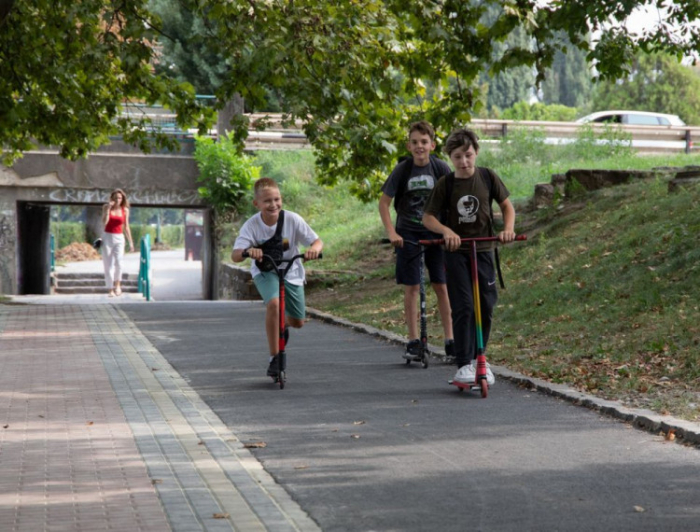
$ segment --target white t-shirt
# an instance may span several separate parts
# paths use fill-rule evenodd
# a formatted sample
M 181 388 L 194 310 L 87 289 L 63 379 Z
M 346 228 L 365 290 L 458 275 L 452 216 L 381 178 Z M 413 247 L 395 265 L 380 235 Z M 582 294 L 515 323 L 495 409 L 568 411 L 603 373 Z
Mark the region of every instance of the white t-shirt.
M 289 249 L 283 253 L 283 258 L 288 259 L 300 253 L 298 245 L 309 246 L 319 238 L 301 216 L 293 212 L 285 210 L 282 238 L 289 241 Z M 234 249 L 246 249 L 259 246 L 274 236 L 276 229 L 276 224 L 269 226 L 264 223 L 261 213 L 258 212 L 243 224 L 233 246 Z M 305 280 L 305 271 L 301 260 L 296 260 L 285 277 L 286 281 L 295 285 L 303 285 Z M 253 260 L 250 271 L 253 278 L 261 272 Z

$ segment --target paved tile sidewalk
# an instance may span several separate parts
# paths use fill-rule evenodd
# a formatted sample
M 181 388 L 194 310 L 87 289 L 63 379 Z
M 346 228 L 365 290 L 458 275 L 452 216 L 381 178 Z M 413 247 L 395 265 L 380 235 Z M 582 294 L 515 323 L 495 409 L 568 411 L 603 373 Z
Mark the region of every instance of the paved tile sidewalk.
M 254 458 L 119 309 L 112 305 L 40 305 L 0 306 L 0 504 L 0 531 L 138 531 L 319 530 L 316 524 L 262 468 Z
M 16 306 L 9 312 L 0 312 L 1 333 L 0 340 L 0 468 L 0 530 L 34 532 L 44 530 L 52 531 L 93 530 L 166 531 L 170 528 L 135 442 L 97 353 L 85 320 L 79 307 Z

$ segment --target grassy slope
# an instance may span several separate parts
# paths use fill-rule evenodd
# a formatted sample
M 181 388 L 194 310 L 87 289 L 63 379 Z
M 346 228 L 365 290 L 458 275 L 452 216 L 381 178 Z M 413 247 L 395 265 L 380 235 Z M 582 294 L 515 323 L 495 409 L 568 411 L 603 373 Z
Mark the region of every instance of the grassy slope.
M 594 394 L 700 421 L 700 208 L 700 187 L 669 195 L 665 181 L 653 180 L 593 192 L 562 210 L 546 210 L 519 216 L 519 223 L 527 223 L 530 241 L 509 246 L 502 254 L 507 290 L 501 292 L 489 349 L 490 359 L 522 372 L 556 382 L 564 382 Z M 302 213 L 326 242 L 325 260 L 309 265 L 310 269 L 331 271 L 326 283 L 308 290 L 309 305 L 342 317 L 404 334 L 401 289 L 394 284 L 392 252 L 378 242 L 383 233 L 375 204 L 363 205 L 341 189 L 327 190 L 312 183 L 300 171 L 278 174 L 287 207 Z M 677 157 L 660 159 L 620 157 L 592 164 L 582 161 L 559 163 L 568 167 L 645 168 L 663 164 L 693 164 L 689 158 Z M 429 293 L 429 330 L 437 336 L 431 340 L 439 345 L 441 332 L 433 296 Z M 516 199 L 539 180 L 520 170 L 522 177 L 511 188 Z M 565 171 L 565 167 L 547 165 L 547 171 Z M 274 163 L 265 172 L 274 175 Z M 490 164 L 486 155 L 480 164 Z M 303 166 L 309 160 L 296 161 Z

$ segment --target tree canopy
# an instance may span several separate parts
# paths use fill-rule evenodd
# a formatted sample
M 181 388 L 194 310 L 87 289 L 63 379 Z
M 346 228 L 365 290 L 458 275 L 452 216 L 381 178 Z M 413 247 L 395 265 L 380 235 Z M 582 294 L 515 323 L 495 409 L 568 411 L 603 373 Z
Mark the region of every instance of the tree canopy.
M 152 132 L 144 118 L 133 123 L 120 115 L 121 104 L 129 102 L 160 103 L 176 110 L 181 125 L 201 125 L 204 130 L 212 120 L 212 111 L 198 107 L 192 86 L 154 73 L 151 64 L 157 32 L 152 27 L 145 0 L 116 3 L 108 0 L 29 0 L 4 3 L 0 15 L 0 141 L 6 162 L 37 144 L 60 146 L 62 156 L 73 158 L 83 156 L 109 141 L 109 136 L 122 135 L 127 142 L 135 143 L 147 152 L 153 145 L 174 147 L 173 138 Z
M 602 79 L 616 79 L 627 74 L 637 51 L 650 52 L 664 50 L 678 57 L 700 47 L 700 29 L 691 23 L 700 17 L 698 0 L 651 1 L 667 10 L 663 22 L 637 39 L 614 22 L 622 23 L 643 1 L 610 2 L 606 0 L 554 0 L 545 4 L 536 0 L 440 0 L 407 2 L 403 0 L 341 0 L 330 2 L 311 0 L 176 0 L 204 23 L 202 41 L 214 56 L 225 57 L 229 66 L 216 93 L 220 105 L 238 93 L 254 108 L 270 94 L 280 95 L 280 106 L 289 119 L 299 119 L 315 152 L 320 178 L 329 185 L 346 178 L 355 184 L 358 196 L 372 198 L 402 148 L 408 123 L 420 118 L 432 121 L 442 139 L 455 125 L 467 123 L 483 104 L 479 75 L 488 67 L 492 76 L 522 67 L 534 69 L 540 82 L 564 44 L 560 36 L 563 31 L 571 45 L 585 51 Z M 168 38 L 158 33 L 160 19 L 148 11 L 144 0 L 117 2 L 106 0 L 30 0 L 15 3 L 4 20 L 0 37 L 0 142 L 15 150 L 28 148 L 32 136 L 41 142 L 60 144 L 65 155 L 81 155 L 102 142 L 117 126 L 122 134 L 144 140 L 127 125 L 115 121 L 123 99 L 159 100 L 177 111 L 183 124 L 202 117 L 192 98 L 192 86 L 174 82 L 150 69 L 154 40 Z M 250 126 L 244 116 L 231 123 L 233 141 L 242 143 Z M 507 41 L 516 31 L 527 39 Z M 591 45 L 588 34 L 600 35 Z

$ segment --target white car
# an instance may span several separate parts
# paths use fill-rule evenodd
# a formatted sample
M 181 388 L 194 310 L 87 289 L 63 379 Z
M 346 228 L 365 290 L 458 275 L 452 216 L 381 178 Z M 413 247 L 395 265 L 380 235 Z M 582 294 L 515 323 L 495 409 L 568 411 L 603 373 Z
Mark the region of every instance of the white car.
M 682 119 L 676 115 L 641 111 L 619 110 L 612 110 L 593 113 L 576 120 L 576 124 L 592 124 L 596 123 L 614 125 L 643 126 L 655 126 L 660 128 L 677 127 L 682 127 L 686 125 Z M 663 140 L 650 137 L 646 138 L 632 138 L 631 147 L 650 151 L 659 150 L 668 150 L 679 151 L 687 149 L 686 140 Z M 599 143 L 607 142 L 599 139 Z M 692 141 L 689 146 L 692 148 Z
M 684 126 L 686 125 L 681 118 L 676 115 L 639 111 L 612 110 L 593 113 L 576 120 L 576 123 L 582 124 L 587 123 L 606 123 L 636 125 L 667 126 Z

